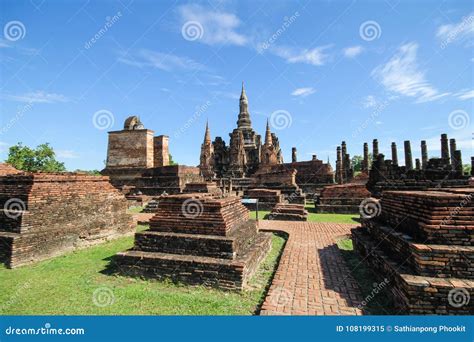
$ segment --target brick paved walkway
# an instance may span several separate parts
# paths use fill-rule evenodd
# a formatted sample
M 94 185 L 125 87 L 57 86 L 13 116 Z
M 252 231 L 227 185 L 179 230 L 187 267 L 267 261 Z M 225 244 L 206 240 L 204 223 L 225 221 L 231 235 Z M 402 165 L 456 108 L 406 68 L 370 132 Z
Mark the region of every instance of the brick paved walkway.
M 260 221 L 260 230 L 281 231 L 290 234 L 276 273 L 267 296 L 261 310 L 261 315 L 361 315 L 362 311 L 357 307 L 362 300 L 358 285 L 352 277 L 335 242 L 337 237 L 348 234 L 355 225 L 347 224 L 276 221 Z

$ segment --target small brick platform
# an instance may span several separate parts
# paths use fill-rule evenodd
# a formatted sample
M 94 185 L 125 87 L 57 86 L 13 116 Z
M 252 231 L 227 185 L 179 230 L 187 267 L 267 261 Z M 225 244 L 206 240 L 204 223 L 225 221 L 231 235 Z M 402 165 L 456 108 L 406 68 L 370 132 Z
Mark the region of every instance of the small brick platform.
M 308 211 L 306 210 L 304 205 L 300 204 L 277 204 L 272 210 L 268 217 L 269 220 L 297 221 L 307 221 L 308 217 Z
M 266 298 L 261 309 L 260 315 L 362 315 L 362 311 L 358 307 L 363 300 L 357 283 L 352 277 L 343 257 L 336 244 L 337 238 L 349 234 L 354 225 L 348 224 L 301 222 L 267 221 L 259 221 L 259 227 L 260 231 L 279 231 L 287 233 L 289 237 L 282 255 L 278 268 Z
M 160 200 L 156 215 L 150 219 L 150 229 L 136 234 L 134 247 L 129 251 L 118 253 L 115 259 L 121 271 L 128 275 L 134 275 L 160 279 L 165 278 L 194 285 L 200 284 L 228 290 L 242 290 L 271 247 L 271 235 L 267 233 L 258 233 L 255 221 L 249 219 L 249 212 L 240 202 L 238 197 L 218 198 L 206 192 L 165 196 Z
M 350 183 L 346 184 L 326 186 L 321 192 L 318 202 L 315 205 L 316 212 L 321 213 L 329 213 L 352 214 L 359 213 L 359 207 L 361 202 L 365 199 L 371 197 L 370 192 L 366 189 L 366 185 L 362 183 Z
M 274 206 L 282 202 L 283 201 L 283 197 L 280 190 L 264 189 L 251 189 L 244 192 L 244 198 L 249 199 L 258 199 L 258 206 L 259 210 L 272 210 Z M 248 203 L 249 204 L 243 204 L 250 210 L 256 210 L 256 204 Z

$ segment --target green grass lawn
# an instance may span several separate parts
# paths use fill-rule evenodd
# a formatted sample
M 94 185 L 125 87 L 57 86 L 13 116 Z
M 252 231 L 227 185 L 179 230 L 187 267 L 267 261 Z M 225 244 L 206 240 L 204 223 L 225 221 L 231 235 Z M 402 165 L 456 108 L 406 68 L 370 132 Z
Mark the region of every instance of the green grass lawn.
M 309 213 L 308 218 L 308 222 L 318 222 L 341 223 L 349 223 L 356 224 L 359 223 L 355 220 L 359 218 L 359 215 L 349 214 L 325 214 L 315 212 L 314 204 L 307 204 L 306 209 Z M 271 211 L 259 211 L 259 220 L 264 219 Z M 256 219 L 256 211 L 250 211 L 250 219 Z
M 272 249 L 266 259 L 250 282 L 250 288 L 242 292 L 228 292 L 196 286 L 186 286 L 164 281 L 145 280 L 101 273 L 108 265 L 110 257 L 133 246 L 133 237 L 126 237 L 35 264 L 10 270 L 0 266 L 0 315 L 7 315 L 251 315 L 262 302 L 267 287 L 275 269 L 278 258 L 285 242 L 284 238 L 274 235 Z M 100 303 L 113 303 L 104 307 L 100 307 L 94 304 L 93 297 L 94 291 L 104 294 L 95 301 Z
M 363 308 L 365 314 L 378 315 L 391 315 L 395 314 L 394 307 L 391 297 L 387 292 L 388 286 L 383 286 L 379 292 L 375 294 L 374 290 L 378 285 L 382 284 L 380 279 L 376 278 L 372 270 L 363 262 L 358 254 L 354 250 L 352 240 L 349 238 L 338 240 L 337 244 L 353 277 L 358 283 L 362 293 L 362 297 L 366 300 L 366 304 Z

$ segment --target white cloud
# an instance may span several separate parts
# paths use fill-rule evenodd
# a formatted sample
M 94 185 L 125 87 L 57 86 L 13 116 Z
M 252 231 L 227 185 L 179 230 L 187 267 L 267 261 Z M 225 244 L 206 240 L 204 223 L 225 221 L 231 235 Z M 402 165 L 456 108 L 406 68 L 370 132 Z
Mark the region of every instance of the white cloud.
M 198 22 L 203 28 L 202 37 L 195 41 L 197 41 L 211 45 L 217 44 L 224 45 L 235 45 L 242 46 L 248 43 L 248 38 L 236 31 L 241 23 L 240 19 L 234 14 L 218 10 L 207 9 L 200 5 L 194 4 L 189 4 L 178 7 L 178 10 L 182 26 L 187 22 Z
M 361 46 L 351 46 L 353 47 L 348 47 L 343 50 L 344 55 L 349 58 L 353 58 L 363 52 L 363 47 Z
M 142 68 L 147 67 L 155 68 L 166 71 L 183 70 L 208 70 L 205 66 L 189 58 L 179 56 L 169 53 L 165 53 L 143 49 L 142 48 L 135 56 L 127 55 L 119 57 L 119 61 L 125 64 Z
M 311 87 L 305 87 L 301 88 L 298 88 L 294 90 L 291 94 L 291 95 L 301 97 L 305 97 L 315 93 L 315 89 Z
M 0 98 L 7 100 L 18 102 L 31 103 L 52 103 L 67 102 L 70 100 L 63 95 L 54 93 L 47 93 L 43 91 L 35 91 L 37 92 L 32 92 L 21 95 L 0 94 Z
M 285 59 L 289 63 L 304 63 L 317 66 L 320 66 L 325 64 L 329 56 L 323 51 L 329 48 L 329 46 L 323 46 L 310 49 L 297 49 L 286 47 L 274 47 L 269 50 L 280 57 Z
M 386 63 L 375 68 L 372 72 L 373 77 L 390 91 L 404 96 L 416 98 L 417 103 L 432 101 L 448 95 L 450 93 L 441 93 L 426 80 L 424 71 L 420 71 L 417 63 L 417 53 L 418 45 L 415 43 L 409 43 L 401 46 L 396 54 Z
M 436 35 L 443 43 L 447 44 L 456 41 L 462 41 L 474 37 L 474 12 L 463 18 L 460 22 L 453 24 L 449 24 L 440 26 L 437 31 Z
M 56 150 L 56 153 L 57 157 L 67 159 L 74 159 L 79 158 L 79 155 L 75 152 L 71 150 Z
M 466 100 L 474 98 L 474 90 L 470 90 L 464 89 L 459 92 L 453 95 L 456 97 L 461 100 Z

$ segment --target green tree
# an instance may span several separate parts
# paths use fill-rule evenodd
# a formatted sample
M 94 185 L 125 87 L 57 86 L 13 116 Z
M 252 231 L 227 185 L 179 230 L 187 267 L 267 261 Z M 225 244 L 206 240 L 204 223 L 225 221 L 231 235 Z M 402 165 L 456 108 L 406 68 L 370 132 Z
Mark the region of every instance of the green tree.
M 79 173 L 83 173 L 94 176 L 100 176 L 102 175 L 99 170 L 85 170 L 77 169 L 73 172 Z
M 471 171 L 471 165 L 469 164 L 464 164 L 463 167 L 463 174 L 470 175 Z
M 169 165 L 178 165 L 176 162 L 175 163 L 171 154 L 169 154 Z
M 359 155 L 356 155 L 352 157 L 351 162 L 355 172 L 359 172 L 363 169 L 362 168 L 363 157 Z
M 62 172 L 66 170 L 64 164 L 56 160 L 55 152 L 48 143 L 38 145 L 36 149 L 25 146 L 21 143 L 18 143 L 17 145 L 10 147 L 8 157 L 5 163 L 8 163 L 17 169 L 29 172 Z

